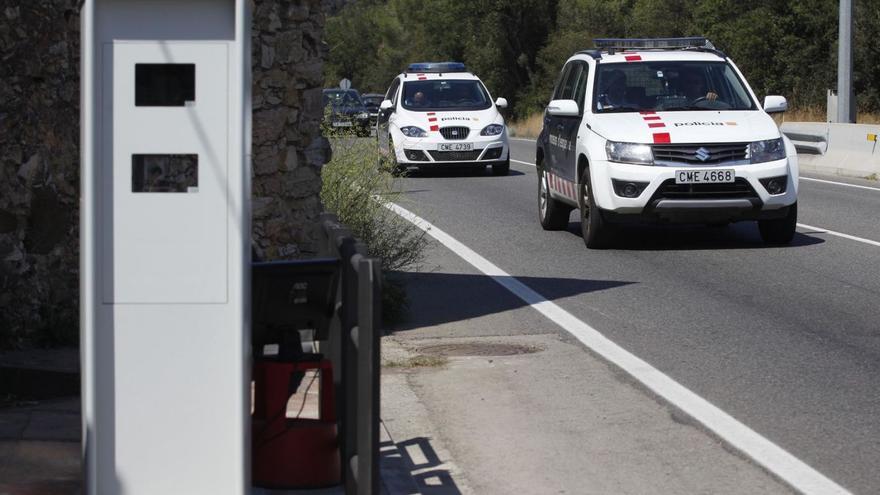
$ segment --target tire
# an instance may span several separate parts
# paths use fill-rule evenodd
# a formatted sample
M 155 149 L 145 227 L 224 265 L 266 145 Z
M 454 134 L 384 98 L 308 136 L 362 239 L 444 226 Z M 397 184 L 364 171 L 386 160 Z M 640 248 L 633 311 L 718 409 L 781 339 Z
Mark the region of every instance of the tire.
M 759 231 L 764 242 L 768 244 L 789 244 L 792 240 L 795 233 L 797 222 L 797 202 L 788 207 L 788 212 L 785 217 L 779 219 L 763 220 L 758 220 L 758 225 Z
M 604 219 L 600 210 L 596 204 L 592 191 L 589 168 L 585 167 L 578 185 L 578 200 L 583 241 L 588 249 L 603 249 L 608 247 L 610 243 L 612 234 L 610 231 L 610 227 Z
M 509 159 L 502 163 L 496 164 L 492 164 L 492 174 L 495 176 L 505 176 L 509 175 L 510 163 Z
M 389 136 L 389 142 L 388 142 L 390 154 L 391 154 L 390 158 L 387 158 L 388 168 L 392 176 L 396 177 L 400 177 L 404 175 L 407 171 L 407 167 L 398 163 L 397 158 L 396 152 L 393 141 L 392 142 Z
M 549 185 L 546 176 L 541 168 L 538 168 L 538 196 L 539 218 L 542 228 L 549 231 L 560 230 L 567 228 L 571 211 L 571 207 L 554 199 L 550 196 Z

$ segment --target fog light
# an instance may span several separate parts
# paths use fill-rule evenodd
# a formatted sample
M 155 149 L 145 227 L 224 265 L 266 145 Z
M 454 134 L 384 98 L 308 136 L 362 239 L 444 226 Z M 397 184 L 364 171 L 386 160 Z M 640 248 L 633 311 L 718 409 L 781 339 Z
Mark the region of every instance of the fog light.
M 407 159 L 411 161 L 428 161 L 423 151 L 421 150 L 404 149 L 404 153 Z
M 780 176 L 774 177 L 760 179 L 760 181 L 770 195 L 777 195 L 782 194 L 786 192 L 787 184 L 787 176 Z
M 648 184 L 647 182 L 623 181 L 612 179 L 615 192 L 618 196 L 626 198 L 637 198 L 644 190 Z

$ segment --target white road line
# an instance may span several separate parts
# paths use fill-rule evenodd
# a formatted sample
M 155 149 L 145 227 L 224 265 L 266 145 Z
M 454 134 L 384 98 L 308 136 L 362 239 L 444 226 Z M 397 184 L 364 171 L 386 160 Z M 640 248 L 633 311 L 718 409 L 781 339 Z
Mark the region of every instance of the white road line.
M 820 227 L 812 226 L 806 224 L 798 223 L 797 226 L 806 229 L 812 230 L 818 233 L 822 233 L 847 239 L 871 245 L 880 247 L 880 242 L 847 234 L 826 229 Z
M 517 160 L 511 158 L 510 161 L 534 167 L 535 165 L 531 163 L 523 161 Z
M 411 212 L 393 203 L 385 203 L 386 207 L 417 226 L 473 266 L 488 276 L 579 340 L 584 345 L 633 377 L 649 389 L 696 420 L 729 444 L 800 492 L 807 494 L 850 494 L 848 491 L 788 452 L 756 432 L 641 359 L 620 347 L 591 326 L 542 296 L 448 234 Z
M 533 138 L 526 138 L 508 137 L 509 140 L 526 142 L 535 143 L 537 139 Z
M 880 192 L 880 188 L 853 184 L 813 178 L 801 176 L 800 179 L 810 181 L 822 183 L 849 187 L 861 189 L 871 190 L 876 192 Z
M 806 229 L 814 230 L 818 233 L 823 233 L 851 240 L 875 246 L 880 247 L 880 242 L 843 233 L 819 227 L 798 223 L 797 226 Z M 535 165 L 528 162 L 517 160 L 511 158 L 510 161 L 534 167 Z M 862 186 L 853 186 L 856 187 L 862 187 L 868 189 L 873 189 L 873 188 Z M 817 180 L 819 179 L 810 179 L 803 177 L 800 179 Z M 848 185 L 850 184 L 838 183 L 832 183 L 835 184 Z M 828 181 L 820 181 L 823 182 L 830 182 Z

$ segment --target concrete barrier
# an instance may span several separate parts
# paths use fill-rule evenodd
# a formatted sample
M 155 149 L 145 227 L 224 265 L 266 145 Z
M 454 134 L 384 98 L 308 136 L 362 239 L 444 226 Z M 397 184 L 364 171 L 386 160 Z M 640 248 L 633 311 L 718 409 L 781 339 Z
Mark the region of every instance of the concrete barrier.
M 784 122 L 781 127 L 783 133 L 790 139 L 798 150 L 800 169 L 805 172 L 863 178 L 880 176 L 880 148 L 877 141 L 877 136 L 880 132 L 880 125 Z

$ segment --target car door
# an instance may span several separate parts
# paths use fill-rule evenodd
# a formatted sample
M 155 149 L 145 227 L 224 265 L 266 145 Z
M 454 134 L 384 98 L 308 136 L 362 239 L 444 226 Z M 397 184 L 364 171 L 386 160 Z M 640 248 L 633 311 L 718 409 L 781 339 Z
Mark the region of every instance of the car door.
M 385 99 L 392 101 L 393 105 L 391 109 L 383 110 L 380 109 L 377 119 L 377 138 L 380 151 L 384 154 L 389 154 L 389 129 L 390 121 L 396 109 L 397 95 L 400 84 L 400 78 L 395 78 L 385 95 Z
M 566 146 L 560 146 L 559 175 L 568 181 L 576 182 L 580 179 L 576 176 L 577 142 L 578 133 L 585 109 L 585 103 L 587 83 L 590 72 L 588 62 L 579 60 L 572 62 L 571 78 L 572 98 L 578 103 L 579 115 L 570 117 L 560 117 L 560 123 L 562 127 L 559 141 Z
M 573 116 L 552 116 L 549 129 L 550 153 L 552 157 L 550 167 L 551 172 L 557 177 L 573 182 L 575 172 L 567 160 L 572 144 L 570 140 L 570 131 L 572 126 L 576 127 L 581 117 Z M 583 63 L 579 61 L 571 61 L 567 66 L 562 82 L 554 95 L 554 99 L 561 100 L 575 100 L 575 90 L 579 79 L 583 74 Z M 557 191 L 568 197 L 572 197 L 570 189 L 563 184 L 558 184 Z
M 544 143 L 544 166 L 546 170 L 552 171 L 555 166 L 556 158 L 554 151 L 557 141 L 556 127 L 558 123 L 558 117 L 550 114 L 549 111 L 545 111 L 543 125 L 546 135 L 546 140 Z M 562 91 L 563 84 L 566 78 L 567 72 L 570 68 L 572 64 L 567 64 L 561 70 L 552 94 L 550 100 L 556 100 Z

